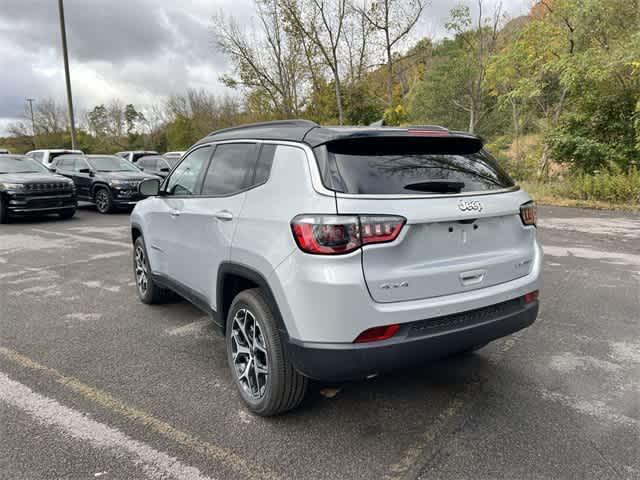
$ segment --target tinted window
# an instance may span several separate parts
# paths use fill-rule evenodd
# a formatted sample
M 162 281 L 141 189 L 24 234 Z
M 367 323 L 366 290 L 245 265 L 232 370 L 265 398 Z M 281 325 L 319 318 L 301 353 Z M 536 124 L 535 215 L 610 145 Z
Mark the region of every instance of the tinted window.
M 263 144 L 256 166 L 255 174 L 253 184 L 258 185 L 267 181 L 270 175 L 273 160 L 277 146 L 272 144 Z
M 167 195 L 192 195 L 196 193 L 197 181 L 200 173 L 205 163 L 210 158 L 212 147 L 208 146 L 193 151 L 180 163 L 169 178 L 166 188 Z
M 82 158 L 76 157 L 76 158 L 71 160 L 74 164 L 74 169 L 75 171 L 79 171 L 83 169 L 88 169 L 90 168 L 86 161 Z
M 217 146 L 210 166 L 205 179 L 202 191 L 202 195 L 227 195 L 235 193 L 245 189 L 251 185 L 253 174 L 253 169 L 256 159 L 256 144 L 233 143 L 231 144 L 223 144 Z
M 66 170 L 73 170 L 74 168 L 74 158 L 72 157 L 59 157 L 54 163 L 57 169 Z
M 141 168 L 147 169 L 150 170 L 155 170 L 156 168 L 156 162 L 157 161 L 152 158 L 149 157 L 145 158 L 141 158 L 137 163 L 137 165 Z
M 315 150 L 325 186 L 334 190 L 352 194 L 447 194 L 493 190 L 514 186 L 513 182 L 490 155 L 482 147 L 480 141 L 455 138 L 430 138 L 426 139 L 398 138 L 370 138 L 366 139 L 336 141 L 316 148 Z

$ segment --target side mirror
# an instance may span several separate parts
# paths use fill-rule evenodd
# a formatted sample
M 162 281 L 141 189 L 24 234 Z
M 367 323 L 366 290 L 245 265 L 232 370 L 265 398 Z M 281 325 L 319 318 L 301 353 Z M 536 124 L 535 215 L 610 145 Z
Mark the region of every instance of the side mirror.
M 83 168 L 78 170 L 78 173 L 89 174 L 90 176 L 94 176 L 95 174 L 92 169 L 87 168 Z
M 141 182 L 138 187 L 138 192 L 144 196 L 156 196 L 159 194 L 160 184 L 160 180 L 155 178 L 146 179 Z
M 50 167 L 49 169 L 52 173 L 56 173 L 57 169 L 54 167 Z
M 170 170 L 169 168 L 165 167 L 164 167 L 159 170 L 162 172 L 169 172 Z

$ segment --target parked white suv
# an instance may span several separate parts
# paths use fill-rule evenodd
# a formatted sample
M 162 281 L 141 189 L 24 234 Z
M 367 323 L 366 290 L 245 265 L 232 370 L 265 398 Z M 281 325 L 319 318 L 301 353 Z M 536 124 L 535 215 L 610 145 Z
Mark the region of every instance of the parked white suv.
M 83 155 L 83 152 L 81 150 L 59 149 L 41 149 L 37 150 L 28 151 L 26 155 L 31 157 L 38 161 L 44 165 L 49 169 L 54 159 L 59 156 L 69 154 L 76 154 Z
M 135 163 L 141 158 L 145 156 L 156 155 L 160 155 L 155 151 L 124 151 L 120 152 L 117 152 L 115 155 L 119 156 L 131 162 L 131 163 Z
M 459 352 L 473 350 L 532 324 L 537 316 L 543 253 L 536 240 L 536 209 L 529 196 L 512 182 L 485 150 L 479 137 L 438 127 L 392 128 L 324 128 L 308 121 L 286 121 L 251 125 L 214 132 L 193 146 L 160 187 L 157 179 L 141 183 L 141 192 L 151 197 L 138 203 L 131 216 L 135 276 L 140 299 L 146 303 L 161 302 L 173 290 L 210 314 L 226 338 L 227 358 L 240 394 L 252 412 L 268 416 L 296 407 L 304 397 L 308 378 L 331 381 L 367 378 L 392 369 Z

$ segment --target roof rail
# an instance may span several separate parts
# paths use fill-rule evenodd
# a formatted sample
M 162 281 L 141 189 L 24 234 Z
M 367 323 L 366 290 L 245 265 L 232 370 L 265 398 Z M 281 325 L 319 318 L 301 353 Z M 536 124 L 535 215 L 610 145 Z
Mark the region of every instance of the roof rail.
M 208 136 L 213 136 L 219 134 L 238 130 L 242 130 L 251 128 L 272 127 L 306 127 L 310 128 L 319 127 L 320 125 L 315 122 L 307 120 L 298 119 L 296 120 L 281 120 L 261 122 L 241 125 L 218 130 L 211 132 Z
M 450 130 L 446 128 L 438 125 L 411 125 L 405 128 L 412 129 L 416 129 L 430 131 L 448 131 Z

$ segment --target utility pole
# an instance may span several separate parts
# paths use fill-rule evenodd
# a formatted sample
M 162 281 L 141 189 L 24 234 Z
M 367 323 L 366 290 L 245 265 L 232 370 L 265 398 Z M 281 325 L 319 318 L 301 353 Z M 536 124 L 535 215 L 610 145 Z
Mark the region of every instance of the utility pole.
M 63 59 L 64 63 L 67 95 L 68 111 L 70 123 L 71 144 L 72 149 L 76 149 L 76 138 L 74 114 L 70 79 L 67 46 L 64 12 L 63 0 L 58 0 L 59 13 L 62 42 Z
M 28 102 L 29 106 L 31 120 L 32 126 L 32 142 L 35 150 L 36 147 L 37 149 L 36 139 L 35 124 L 33 106 L 33 101 L 36 99 L 31 98 L 27 98 L 26 101 Z

